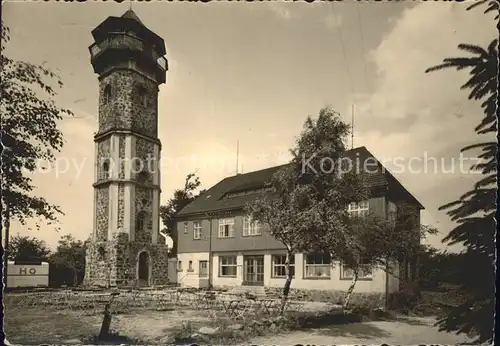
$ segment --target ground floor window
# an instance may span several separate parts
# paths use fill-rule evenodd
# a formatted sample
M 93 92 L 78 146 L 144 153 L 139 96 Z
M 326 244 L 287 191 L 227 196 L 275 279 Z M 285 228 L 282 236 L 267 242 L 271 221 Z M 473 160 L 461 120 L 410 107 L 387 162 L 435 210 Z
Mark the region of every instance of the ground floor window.
M 237 273 L 236 256 L 220 256 L 219 259 L 219 276 L 224 277 L 236 277 Z
M 272 276 L 278 278 L 285 278 L 286 276 L 285 264 L 286 260 L 286 255 L 273 255 L 272 258 Z M 291 254 L 290 261 L 290 271 L 293 278 L 295 275 L 295 256 Z
M 365 259 L 361 259 L 359 271 L 358 276 L 359 279 L 368 279 L 372 278 L 373 270 L 373 268 L 371 264 Z M 341 269 L 341 279 L 353 279 L 354 277 L 354 271 L 346 265 L 342 264 Z
M 305 278 L 329 278 L 331 270 L 331 257 L 327 254 L 307 254 L 305 260 Z

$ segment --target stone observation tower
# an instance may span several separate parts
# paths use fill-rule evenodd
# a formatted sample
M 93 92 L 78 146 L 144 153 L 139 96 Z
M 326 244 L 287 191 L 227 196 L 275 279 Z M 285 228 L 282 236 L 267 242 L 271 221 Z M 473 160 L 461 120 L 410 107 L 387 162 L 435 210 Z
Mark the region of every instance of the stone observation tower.
M 161 285 L 167 282 L 167 257 L 168 249 L 160 235 L 159 203 L 160 199 L 160 176 L 158 161 L 160 157 L 161 143 L 158 137 L 158 99 L 159 85 L 165 83 L 168 68 L 164 40 L 146 27 L 131 9 L 120 17 L 109 17 L 92 31 L 95 42 L 89 47 L 93 69 L 99 76 L 99 110 L 98 131 L 94 138 L 95 143 L 94 194 L 94 221 L 92 239 L 86 254 L 85 284 L 102 286 Z

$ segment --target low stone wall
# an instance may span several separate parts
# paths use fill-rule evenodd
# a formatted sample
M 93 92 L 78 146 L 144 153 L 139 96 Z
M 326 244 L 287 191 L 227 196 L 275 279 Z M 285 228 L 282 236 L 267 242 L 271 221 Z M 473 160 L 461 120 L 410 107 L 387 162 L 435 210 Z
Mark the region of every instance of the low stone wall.
M 327 303 L 337 305 L 342 305 L 346 292 L 338 290 L 329 290 L 299 289 L 291 288 L 290 291 L 289 296 L 296 300 Z M 385 293 L 362 293 L 354 292 L 351 297 L 350 304 L 352 307 L 357 306 L 373 308 L 385 307 Z M 281 295 L 284 289 L 280 287 L 264 287 L 267 295 Z M 215 290 L 224 290 L 229 291 L 235 288 L 231 286 L 217 286 Z

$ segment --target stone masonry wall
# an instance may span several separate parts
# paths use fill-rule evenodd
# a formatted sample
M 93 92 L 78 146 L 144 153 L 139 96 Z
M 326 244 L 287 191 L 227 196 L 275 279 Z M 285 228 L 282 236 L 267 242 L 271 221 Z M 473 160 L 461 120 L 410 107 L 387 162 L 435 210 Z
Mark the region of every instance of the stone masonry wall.
M 157 84 L 153 81 L 132 70 L 117 70 L 101 79 L 99 89 L 99 133 L 105 132 L 113 128 L 130 129 L 134 130 L 142 134 L 153 137 L 157 137 L 157 108 L 158 88 Z M 111 96 L 107 101 L 104 91 L 108 84 L 111 88 Z
M 126 170 L 125 163 L 126 154 L 125 151 L 125 138 L 127 138 L 123 135 L 118 135 L 119 141 L 119 158 L 120 162 L 119 173 L 119 179 L 125 179 L 125 168 Z
M 136 221 L 135 230 L 135 240 L 138 242 L 150 243 L 152 240 L 152 216 L 153 206 L 152 189 L 146 188 L 136 187 L 136 196 L 135 200 L 136 220 L 137 221 L 137 216 L 142 212 L 145 213 L 145 220 L 143 229 L 138 229 L 137 226 L 138 226 Z
M 95 241 L 98 242 L 106 241 L 108 238 L 108 233 L 109 211 L 109 187 L 100 187 L 96 189 L 97 193 L 96 202 L 96 237 Z

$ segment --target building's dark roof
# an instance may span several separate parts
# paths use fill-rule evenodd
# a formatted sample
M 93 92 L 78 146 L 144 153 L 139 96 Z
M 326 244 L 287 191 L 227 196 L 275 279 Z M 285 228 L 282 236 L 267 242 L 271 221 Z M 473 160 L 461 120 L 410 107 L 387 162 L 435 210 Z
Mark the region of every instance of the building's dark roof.
M 177 216 L 187 216 L 193 214 L 205 213 L 219 211 L 243 208 L 246 204 L 255 200 L 256 194 L 251 194 L 228 198 L 223 198 L 227 193 L 260 188 L 270 181 L 272 177 L 278 170 L 287 165 L 282 165 L 243 174 L 238 174 L 224 179 L 209 189 L 177 213 Z M 346 152 L 345 156 L 355 162 L 368 162 L 369 159 L 375 159 L 378 167 L 376 169 L 369 165 L 370 172 L 366 172 L 367 174 L 368 183 L 371 188 L 387 186 L 391 183 L 398 190 L 406 194 L 423 209 L 423 207 L 397 180 L 365 147 L 359 147 Z
M 125 18 L 127 18 L 135 20 L 135 21 L 144 26 L 143 22 L 141 21 L 135 12 L 131 9 L 129 9 L 120 17 Z

